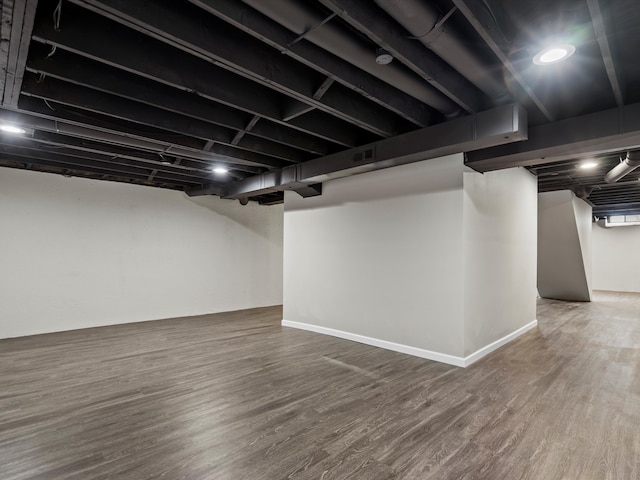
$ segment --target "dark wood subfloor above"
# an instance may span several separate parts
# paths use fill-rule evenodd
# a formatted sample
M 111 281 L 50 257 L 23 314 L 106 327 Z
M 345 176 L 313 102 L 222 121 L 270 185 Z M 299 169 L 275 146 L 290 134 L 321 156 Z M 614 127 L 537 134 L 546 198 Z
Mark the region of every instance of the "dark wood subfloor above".
M 0 475 L 3 480 L 32 479 L 216 479 L 435 479 L 439 480 L 554 479 L 638 479 L 640 470 L 640 295 L 598 292 L 592 304 L 540 300 L 538 311 L 539 326 L 466 370 L 313 333 L 280 327 L 281 309 L 273 308 L 83 330 L 0 341 Z

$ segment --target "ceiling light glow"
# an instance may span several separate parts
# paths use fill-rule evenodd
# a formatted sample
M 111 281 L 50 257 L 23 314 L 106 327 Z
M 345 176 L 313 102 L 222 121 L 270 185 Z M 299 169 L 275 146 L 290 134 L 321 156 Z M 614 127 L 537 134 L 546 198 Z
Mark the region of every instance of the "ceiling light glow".
M 22 134 L 26 133 L 26 130 L 20 127 L 14 125 L 6 124 L 0 124 L 0 130 L 7 133 L 18 134 Z
M 224 167 L 215 167 L 211 170 L 216 174 L 223 175 L 228 173 L 228 169 Z
M 596 162 L 591 161 L 587 161 L 580 164 L 580 168 L 583 169 L 592 169 L 598 166 L 598 163 Z
M 544 49 L 535 55 L 532 62 L 537 65 L 546 65 L 558 62 L 567 59 L 575 53 L 575 46 L 568 44 L 561 45 L 555 45 Z

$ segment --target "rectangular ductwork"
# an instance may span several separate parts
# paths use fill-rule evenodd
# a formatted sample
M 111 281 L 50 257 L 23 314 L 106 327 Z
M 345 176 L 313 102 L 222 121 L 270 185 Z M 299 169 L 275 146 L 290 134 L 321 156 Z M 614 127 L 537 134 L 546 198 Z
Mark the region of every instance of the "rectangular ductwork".
M 251 177 L 228 185 L 224 197 L 229 198 L 243 198 L 276 191 L 295 190 L 304 185 L 317 183 L 366 172 L 415 162 L 527 139 L 527 121 L 526 112 L 520 105 L 512 104 L 407 133 L 353 149 L 348 150 L 288 167 L 278 171 Z

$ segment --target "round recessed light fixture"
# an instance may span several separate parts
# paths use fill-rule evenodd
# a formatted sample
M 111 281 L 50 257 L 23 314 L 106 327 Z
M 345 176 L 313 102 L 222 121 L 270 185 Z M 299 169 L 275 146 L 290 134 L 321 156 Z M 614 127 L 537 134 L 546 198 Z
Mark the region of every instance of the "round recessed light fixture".
M 581 169 L 592 169 L 598 166 L 599 165 L 597 162 L 591 161 L 586 161 L 580 164 L 580 166 Z
M 542 50 L 533 57 L 533 63 L 537 65 L 546 65 L 555 63 L 567 59 L 575 53 L 576 47 L 570 44 L 563 44 L 559 45 L 553 45 Z
M 211 169 L 215 174 L 222 175 L 226 174 L 228 173 L 228 169 L 224 167 L 215 167 Z
M 378 48 L 376 52 L 376 63 L 382 65 L 386 65 L 390 64 L 393 60 L 394 59 L 393 55 L 384 49 L 380 48 Z
M 7 133 L 18 134 L 22 134 L 26 133 L 26 130 L 20 127 L 14 125 L 6 124 L 0 124 L 0 130 Z

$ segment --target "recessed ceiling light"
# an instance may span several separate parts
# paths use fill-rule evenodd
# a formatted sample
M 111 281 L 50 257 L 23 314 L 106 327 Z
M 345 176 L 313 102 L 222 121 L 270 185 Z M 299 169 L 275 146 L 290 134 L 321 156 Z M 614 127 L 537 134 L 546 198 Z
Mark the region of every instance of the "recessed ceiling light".
M 20 127 L 14 125 L 4 124 L 0 124 L 0 130 L 7 133 L 19 134 L 23 134 L 26 133 L 26 130 Z
M 592 169 L 598 166 L 598 163 L 593 161 L 588 161 L 581 163 L 580 166 L 581 169 Z
M 575 53 L 575 46 L 568 44 L 564 44 L 560 45 L 555 45 L 545 48 L 534 56 L 533 63 L 537 65 L 546 65 L 558 62 L 566 59 Z
M 223 175 L 228 173 L 228 169 L 224 167 L 215 167 L 211 170 L 216 174 Z

